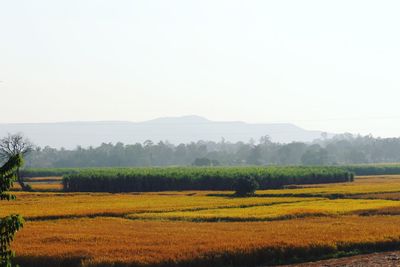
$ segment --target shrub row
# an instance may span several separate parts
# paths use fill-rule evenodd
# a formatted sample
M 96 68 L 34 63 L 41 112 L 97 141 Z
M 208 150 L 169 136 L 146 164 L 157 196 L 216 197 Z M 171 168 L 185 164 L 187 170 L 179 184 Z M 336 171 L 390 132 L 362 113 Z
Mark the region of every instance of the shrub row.
M 341 182 L 347 182 L 352 181 L 354 177 L 352 173 L 341 168 L 333 167 L 208 167 L 187 167 L 185 168 L 145 168 L 85 170 L 75 173 L 64 175 L 63 180 L 64 191 L 71 192 L 143 192 L 158 191 L 191 190 L 233 190 L 236 180 L 240 178 L 246 178 L 255 179 L 258 183 L 260 189 L 280 188 L 289 184 L 311 184 Z
M 345 169 L 356 174 L 357 175 L 387 175 L 400 174 L 400 164 L 364 164 L 362 165 L 356 165 L 344 166 Z

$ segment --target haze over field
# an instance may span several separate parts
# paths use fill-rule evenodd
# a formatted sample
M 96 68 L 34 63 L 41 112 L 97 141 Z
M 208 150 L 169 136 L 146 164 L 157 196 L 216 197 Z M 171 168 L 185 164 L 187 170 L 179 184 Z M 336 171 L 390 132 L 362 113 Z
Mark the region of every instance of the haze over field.
M 227 141 L 232 142 L 236 142 L 240 141 L 247 142 L 251 139 L 257 141 L 263 136 L 268 135 L 272 141 L 287 143 L 294 141 L 310 142 L 321 137 L 322 131 L 309 131 L 296 126 L 292 124 L 251 124 L 243 122 L 219 122 L 213 121 L 197 116 L 186 116 L 182 117 L 161 118 L 139 123 L 118 121 L 88 122 L 46 123 L 39 124 L 35 123 L 29 124 L 0 124 L 0 136 L 4 136 L 8 133 L 22 132 L 36 144 L 42 147 L 49 146 L 57 148 L 74 148 L 79 145 L 85 147 L 92 146 L 96 147 L 103 143 L 113 143 L 122 142 L 126 144 L 142 143 L 147 140 L 152 140 L 153 142 L 164 141 L 168 141 L 175 144 L 195 142 L 201 140 L 218 142 L 223 138 Z
M 333 1 L 305 0 L 263 1 L 212 0 L 198 1 L 131 1 L 127 0 L 113 1 L 97 0 L 77 1 L 24 0 L 20 1 L 3 1 L 0 5 L 0 90 L 3 101 L 0 106 L 0 123 L 31 123 L 77 121 L 146 121 L 159 117 L 196 114 L 214 121 L 243 121 L 251 123 L 275 123 L 294 124 L 302 128 L 336 133 L 351 132 L 385 137 L 400 136 L 398 100 L 400 96 L 400 36 L 398 32 L 400 3 L 394 0 L 384 1 L 345 0 Z M 200 139 L 214 138 L 214 132 Z M 60 125 L 59 132 L 66 130 L 65 125 Z M 173 139 L 167 134 L 160 139 Z M 218 138 L 224 135 L 216 130 Z M 242 133 L 232 132 L 236 137 Z M 155 133 L 148 133 L 149 139 Z

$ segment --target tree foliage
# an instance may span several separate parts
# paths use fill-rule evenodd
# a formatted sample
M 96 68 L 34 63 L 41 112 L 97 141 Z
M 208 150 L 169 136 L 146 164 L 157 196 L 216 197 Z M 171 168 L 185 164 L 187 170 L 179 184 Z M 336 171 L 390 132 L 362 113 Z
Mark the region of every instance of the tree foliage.
M 234 185 L 235 193 L 236 196 L 247 196 L 254 195 L 255 191 L 259 188 L 259 184 L 258 184 L 257 180 L 252 177 L 241 177 L 236 180 Z
M 220 165 L 307 165 L 344 165 L 366 163 L 400 162 L 400 138 L 374 138 L 370 136 L 355 136 L 346 134 L 334 137 L 317 140 L 312 143 L 295 142 L 287 144 L 275 143 L 265 137 L 259 140 L 258 144 L 254 144 L 254 141 L 246 143 L 242 142 L 231 143 L 226 141 L 221 142 L 205 141 L 192 142 L 187 144 L 174 145 L 167 142 L 161 142 L 155 143 L 147 141 L 143 144 L 138 143 L 134 144 L 102 144 L 97 147 L 70 149 L 58 149 L 47 147 L 35 150 L 26 157 L 27 167 L 44 168 L 87 167 L 120 167 L 143 166 L 190 166 L 198 159 L 206 158 L 212 161 L 218 161 Z
M 19 215 L 12 214 L 12 215 L 0 219 L 0 266 L 11 266 L 11 260 L 14 255 L 10 248 L 10 245 L 13 240 L 15 234 L 23 225 L 23 218 Z M 16 197 L 6 192 L 9 191 L 16 177 L 16 171 L 22 164 L 23 160 L 20 154 L 17 154 L 10 157 L 7 161 L 0 169 L 0 200 L 12 200 Z
M 20 154 L 22 157 L 32 151 L 34 146 L 33 145 L 30 140 L 26 138 L 21 134 L 7 134 L 9 135 L 1 139 L 0 140 L 0 158 L 4 159 L 8 159 L 14 156 Z
M 204 158 L 196 158 L 192 165 L 195 166 L 218 166 L 221 164 L 217 161 L 219 160 L 211 160 L 207 158 L 203 157 Z
M 5 137 L 0 140 L 0 160 L 6 160 L 10 159 L 15 156 L 20 155 L 21 157 L 26 155 L 32 151 L 34 147 L 30 140 L 26 138 L 21 134 L 17 133 L 18 134 L 9 134 Z M 17 180 L 21 187 L 25 191 L 30 191 L 30 186 L 25 184 L 21 175 L 20 174 L 19 165 L 15 172 Z

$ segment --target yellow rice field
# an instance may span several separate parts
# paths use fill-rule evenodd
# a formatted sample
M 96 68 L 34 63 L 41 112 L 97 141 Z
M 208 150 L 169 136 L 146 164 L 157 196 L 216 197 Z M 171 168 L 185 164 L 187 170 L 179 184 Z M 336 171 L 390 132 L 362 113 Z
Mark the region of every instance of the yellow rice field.
M 39 219 L 64 217 L 101 216 L 121 216 L 132 213 L 157 212 L 210 209 L 214 209 L 232 207 L 244 207 L 266 205 L 303 201 L 313 201 L 313 198 L 272 197 L 264 198 L 259 197 L 243 198 L 223 197 L 207 196 L 202 193 L 191 192 L 183 194 L 182 193 L 158 194 L 151 193 L 135 194 L 82 193 L 45 193 L 41 192 L 35 193 L 16 192 L 17 200 L 3 203 L 0 212 L 0 216 L 6 216 L 7 214 L 14 213 L 22 214 L 27 219 Z
M 328 197 L 337 195 L 338 196 L 351 196 L 363 194 L 380 193 L 400 193 L 400 175 L 386 175 L 384 176 L 373 176 L 357 177 L 353 183 L 345 183 L 331 184 L 315 185 L 301 186 L 303 188 L 270 190 L 261 190 L 257 192 L 257 194 L 271 196 L 275 195 L 298 196 L 317 196 Z
M 191 192 L 163 192 L 124 194 L 93 193 L 35 192 L 15 192 L 17 201 L 2 202 L 0 217 L 14 212 L 23 215 L 27 221 L 24 227 L 17 235 L 13 247 L 17 254 L 17 262 L 24 266 L 172 266 L 254 266 L 285 263 L 348 254 L 400 248 L 400 200 L 396 197 L 400 192 L 400 176 L 378 176 L 374 177 L 357 177 L 353 184 L 307 185 L 300 188 L 259 191 L 254 197 L 237 198 L 231 196 L 232 192 L 195 191 Z
M 178 211 L 163 213 L 155 213 L 133 214 L 129 215 L 128 218 L 143 219 L 178 220 L 201 221 L 243 221 L 272 220 L 313 216 L 325 216 L 358 213 L 361 211 L 371 211 L 388 208 L 400 208 L 400 202 L 388 200 L 366 200 L 350 199 L 320 200 L 311 200 L 265 206 L 259 206 L 243 208 L 229 208 L 211 209 L 196 211 Z
M 31 222 L 18 234 L 14 247 L 18 254 L 18 262 L 36 262 L 38 266 L 60 266 L 64 262 L 65 266 L 85 266 L 100 265 L 105 266 L 118 263 L 122 266 L 217 266 L 221 263 L 234 262 L 239 266 L 252 266 L 262 263 L 277 263 L 285 258 L 295 257 L 300 258 L 308 258 L 319 255 L 333 254 L 339 251 L 350 251 L 354 248 L 384 249 L 399 245 L 400 239 L 400 216 L 360 217 L 345 217 L 337 218 L 308 218 L 268 222 L 233 222 L 203 223 L 181 222 L 135 221 L 117 218 L 75 219 Z

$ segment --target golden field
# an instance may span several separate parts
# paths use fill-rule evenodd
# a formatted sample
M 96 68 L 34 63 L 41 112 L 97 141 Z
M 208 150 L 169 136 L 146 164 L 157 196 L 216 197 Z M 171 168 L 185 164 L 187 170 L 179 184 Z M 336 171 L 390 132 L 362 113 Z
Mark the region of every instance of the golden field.
M 152 193 L 134 194 L 83 193 L 55 193 L 51 192 L 47 193 L 41 192 L 35 193 L 15 192 L 17 199 L 6 203 L 2 203 L 2 208 L 0 211 L 0 217 L 12 213 L 24 214 L 25 219 L 45 219 L 71 217 L 116 216 L 122 216 L 135 213 L 177 211 L 228 208 L 233 207 L 237 208 L 241 207 L 266 206 L 282 203 L 317 200 L 314 198 L 305 198 L 273 197 L 263 198 L 259 197 L 243 198 L 221 197 L 207 196 L 202 193 L 193 192 L 182 194 L 183 193 L 156 194 Z
M 388 193 L 400 192 L 400 175 L 384 175 L 380 176 L 369 176 L 357 177 L 353 183 L 324 184 L 301 186 L 300 188 L 290 189 L 266 190 L 261 190 L 257 192 L 259 195 L 272 196 L 306 196 L 329 197 L 352 197 L 365 194 Z
M 313 199 L 311 200 L 288 203 L 278 203 L 274 205 L 264 206 L 258 206 L 243 208 L 223 208 L 194 211 L 175 211 L 163 213 L 154 213 L 132 214 L 128 216 L 129 218 L 142 219 L 178 220 L 199 221 L 253 221 L 274 220 L 300 217 L 319 216 L 325 216 L 342 215 L 356 213 L 367 210 L 373 212 L 376 210 L 391 208 L 396 208 L 400 209 L 400 202 L 387 200 L 369 200 L 347 199 L 323 200 Z
M 29 183 L 34 191 L 42 191 L 46 192 L 51 191 L 62 191 L 63 187 L 61 183 L 51 183 L 39 182 L 35 182 L 33 183 Z M 15 183 L 12 189 L 14 191 L 20 191 L 21 189 L 20 185 L 16 183 Z
M 12 213 L 20 213 L 27 221 L 23 229 L 17 235 L 13 247 L 17 254 L 16 260 L 24 266 L 232 266 L 252 266 L 285 263 L 338 255 L 400 248 L 400 202 L 395 196 L 400 195 L 400 176 L 376 176 L 372 177 L 358 177 L 352 184 L 307 185 L 300 188 L 258 191 L 255 197 L 237 198 L 229 196 L 232 192 L 213 192 L 207 191 L 136 193 L 128 194 L 47 192 L 15 192 L 18 200 L 1 203 L 0 217 Z M 44 179 L 37 179 L 41 184 Z
M 281 260 L 289 255 L 300 257 L 307 257 L 321 253 L 333 253 L 361 247 L 378 249 L 400 244 L 400 216 L 363 217 L 345 216 L 338 218 L 312 218 L 267 222 L 246 222 L 236 223 L 232 222 L 204 223 L 180 222 L 134 221 L 119 218 L 71 219 L 31 222 L 18 234 L 14 247 L 21 262 L 27 259 L 37 260 L 38 265 L 47 261 L 52 266 L 56 266 L 64 261 L 77 263 L 82 262 L 85 266 L 89 265 L 117 263 L 159 266 L 163 263 L 180 264 L 191 263 L 185 266 L 213 266 L 219 262 L 227 262 L 230 258 L 236 262 L 249 264 L 270 263 Z

